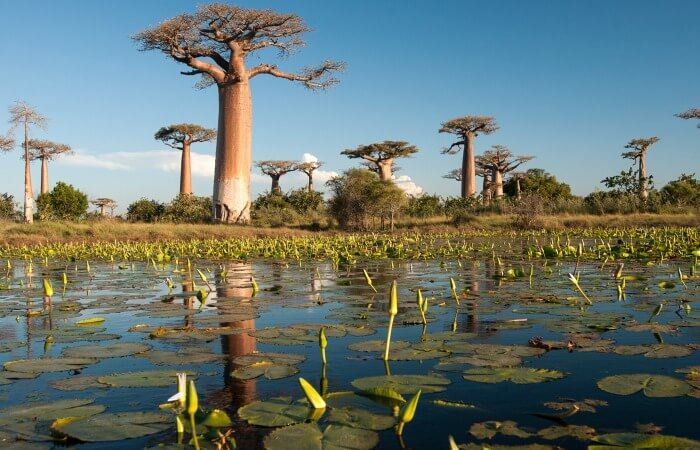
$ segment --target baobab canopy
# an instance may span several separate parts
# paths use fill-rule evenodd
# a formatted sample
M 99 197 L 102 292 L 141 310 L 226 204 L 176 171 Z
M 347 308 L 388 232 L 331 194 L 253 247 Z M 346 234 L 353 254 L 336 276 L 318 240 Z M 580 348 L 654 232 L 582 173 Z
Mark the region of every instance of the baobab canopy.
M 395 169 L 393 165 L 396 158 L 405 157 L 409 157 L 418 151 L 417 147 L 404 141 L 394 141 L 387 140 L 367 145 L 361 145 L 354 149 L 346 149 L 340 153 L 349 157 L 347 158 L 360 158 L 368 162 L 371 169 L 379 174 L 381 179 L 384 181 L 390 180 Z
M 282 70 L 277 65 L 262 61 L 252 67 L 246 67 L 247 57 L 260 50 L 276 48 L 281 56 L 286 56 L 305 45 L 303 34 L 310 30 L 298 15 L 283 14 L 268 10 L 246 9 L 231 5 L 214 3 L 200 6 L 194 14 L 182 14 L 135 35 L 134 39 L 141 44 L 141 50 L 159 50 L 176 61 L 187 65 L 193 70 L 181 72 L 186 75 L 201 75 L 203 85 L 217 84 L 219 99 L 219 118 L 213 196 L 213 220 L 229 223 L 247 223 L 250 219 L 250 180 L 252 161 L 252 107 L 249 80 L 259 75 L 267 75 L 300 83 L 310 89 L 324 89 L 339 81 L 332 75 L 344 67 L 343 63 L 328 60 L 314 67 L 306 67 L 295 73 Z

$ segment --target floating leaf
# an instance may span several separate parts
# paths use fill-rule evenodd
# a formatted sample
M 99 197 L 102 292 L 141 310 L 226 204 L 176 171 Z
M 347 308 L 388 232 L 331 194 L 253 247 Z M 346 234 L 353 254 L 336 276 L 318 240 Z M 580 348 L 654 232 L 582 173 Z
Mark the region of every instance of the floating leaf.
M 446 386 L 450 384 L 450 380 L 436 373 L 431 375 L 399 375 L 377 376 L 354 379 L 351 384 L 356 388 L 364 392 L 370 391 L 377 388 L 390 389 L 402 395 L 412 395 L 421 390 L 425 393 L 434 393 L 446 390 Z
M 541 438 L 549 440 L 554 440 L 566 437 L 572 437 L 580 440 L 587 441 L 594 437 L 596 433 L 595 429 L 588 426 L 574 425 L 568 425 L 564 426 L 551 426 L 540 430 L 536 433 Z
M 527 384 L 545 382 L 563 378 L 565 375 L 561 372 L 555 370 L 517 367 L 512 367 L 510 368 L 476 368 L 467 370 L 463 372 L 463 378 L 470 381 L 486 383 L 496 383 L 508 381 L 518 384 Z
M 98 382 L 112 387 L 125 388 L 148 387 L 163 387 L 176 385 L 178 372 L 174 371 L 154 370 L 150 371 L 130 372 L 99 376 L 97 378 Z M 188 378 L 196 378 L 197 374 L 193 372 L 187 372 Z
M 84 358 L 104 358 L 123 357 L 145 352 L 149 350 L 149 346 L 137 343 L 117 343 L 102 345 L 88 345 L 65 348 L 62 353 L 63 357 Z
M 34 421 L 39 420 L 52 421 L 62 417 L 86 417 L 101 413 L 106 409 L 101 405 L 95 405 L 93 399 L 66 399 L 46 403 L 30 405 L 15 405 L 0 410 L 0 425 L 5 425 L 24 420 L 29 420 Z
M 682 380 L 664 375 L 638 374 L 623 374 L 606 377 L 598 381 L 597 385 L 601 390 L 618 395 L 631 395 L 641 391 L 648 397 L 675 397 L 682 396 L 690 392 L 691 386 Z
M 84 442 L 94 442 L 117 441 L 145 436 L 158 433 L 171 427 L 172 417 L 166 414 L 151 412 L 125 412 L 121 413 L 100 414 L 90 417 L 74 420 L 57 426 L 54 430 Z
M 291 398 L 275 398 L 265 401 L 256 401 L 242 407 L 238 411 L 239 417 L 251 424 L 268 427 L 277 427 L 297 424 L 305 421 L 309 412 L 309 406 L 291 402 Z
M 498 433 L 508 436 L 514 436 L 522 438 L 528 438 L 532 436 L 532 434 L 517 427 L 517 423 L 513 421 L 485 421 L 487 422 L 473 423 L 468 432 L 478 439 L 491 439 Z
M 265 450 L 331 450 L 335 449 L 354 450 L 369 450 L 375 447 L 379 442 L 379 435 L 373 431 L 334 425 L 329 425 L 323 433 L 315 423 L 305 423 L 276 429 L 264 439 Z
M 78 370 L 95 363 L 97 359 L 88 358 L 46 357 L 46 358 L 15 360 L 4 363 L 5 370 L 15 372 L 22 372 L 38 374 L 48 372 L 58 372 L 72 370 Z
M 369 341 L 363 341 L 354 343 L 349 345 L 348 348 L 351 350 L 363 352 L 384 352 L 386 345 L 386 341 L 382 340 L 371 340 Z M 411 343 L 404 341 L 391 341 L 391 350 L 397 350 L 404 349 L 410 347 Z
M 617 448 L 636 449 L 681 449 L 700 448 L 700 441 L 675 436 L 638 434 L 639 433 L 615 433 L 599 435 L 593 438 L 594 443 L 588 446 L 588 450 L 609 450 Z
M 98 382 L 97 376 L 80 375 L 64 379 L 52 380 L 50 383 L 51 387 L 63 391 L 78 391 L 95 388 L 97 389 L 102 388 L 108 388 L 108 385 Z
M 96 325 L 105 322 L 105 318 L 99 317 L 91 317 L 93 318 L 88 318 L 76 321 L 76 325 Z

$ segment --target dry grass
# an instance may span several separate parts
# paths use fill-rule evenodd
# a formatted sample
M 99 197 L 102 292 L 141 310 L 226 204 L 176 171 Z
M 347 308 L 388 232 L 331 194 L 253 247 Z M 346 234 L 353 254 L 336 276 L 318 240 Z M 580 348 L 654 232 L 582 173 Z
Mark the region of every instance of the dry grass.
M 136 224 L 113 221 L 97 221 L 82 223 L 52 222 L 40 222 L 30 225 L 7 222 L 0 222 L 0 245 L 30 245 L 51 242 L 126 241 L 154 241 L 198 239 L 223 239 L 241 237 L 248 238 L 298 236 L 309 236 L 321 234 L 338 234 L 342 231 L 328 231 L 314 232 L 296 228 L 267 228 L 251 226 L 241 226 L 202 224 Z M 633 215 L 577 215 L 541 216 L 538 220 L 538 227 L 553 230 L 560 230 L 568 228 L 624 228 L 647 227 L 700 227 L 700 216 L 696 214 L 635 214 Z M 445 217 L 430 218 L 425 220 L 408 218 L 397 221 L 397 231 L 419 229 L 428 232 L 453 232 L 459 229 L 477 230 L 508 231 L 513 229 L 513 215 L 475 215 L 471 220 L 457 228 Z

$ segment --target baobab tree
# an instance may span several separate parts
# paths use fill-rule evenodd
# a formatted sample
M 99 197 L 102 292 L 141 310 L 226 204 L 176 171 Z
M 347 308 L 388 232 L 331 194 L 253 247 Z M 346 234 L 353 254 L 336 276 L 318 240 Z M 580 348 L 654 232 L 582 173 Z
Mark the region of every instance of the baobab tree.
M 689 119 L 696 119 L 700 120 L 700 108 L 692 108 L 680 113 L 679 113 L 674 116 L 684 119 L 688 120 Z M 700 123 L 697 124 L 698 128 L 700 128 Z
M 490 134 L 494 132 L 499 128 L 493 117 L 485 116 L 464 116 L 442 123 L 439 133 L 450 133 L 458 136 L 460 140 L 452 144 L 441 152 L 444 154 L 455 154 L 463 150 L 462 167 L 462 179 L 461 194 L 463 198 L 476 195 L 476 171 L 474 145 L 475 138 L 480 134 Z
M 155 133 L 154 138 L 161 141 L 170 147 L 181 151 L 180 190 L 180 195 L 192 195 L 191 169 L 191 152 L 190 148 L 193 143 L 210 141 L 216 137 L 216 130 L 202 127 L 195 124 L 173 124 L 166 127 L 162 127 Z
M 495 145 L 477 158 L 477 166 L 481 166 L 485 170 L 490 170 L 495 198 L 500 200 L 503 196 L 503 176 L 513 171 L 522 164 L 533 159 L 533 156 L 514 156 L 510 150 L 506 147 L 501 145 Z
M 354 149 L 346 149 L 340 153 L 352 159 L 359 158 L 364 160 L 369 168 L 379 174 L 381 181 L 391 181 L 393 173 L 396 169 L 393 164 L 397 158 L 409 157 L 414 153 L 418 152 L 418 148 L 404 141 L 392 141 L 386 140 L 386 141 L 365 145 L 361 145 Z
M 107 217 L 106 212 L 106 208 L 110 208 L 110 215 L 113 216 L 114 214 L 114 209 L 116 208 L 117 204 L 115 200 L 108 198 L 98 198 L 91 201 L 92 204 L 100 208 L 100 217 Z
M 41 184 L 40 193 L 45 194 L 49 192 L 48 171 L 48 162 L 59 155 L 73 152 L 69 145 L 57 143 L 45 140 L 29 139 L 29 155 L 30 161 L 41 160 Z
M 647 185 L 648 179 L 647 174 L 646 155 L 651 146 L 658 142 L 660 139 L 655 136 L 653 137 L 632 139 L 624 148 L 631 149 L 631 151 L 621 153 L 623 158 L 630 159 L 638 163 L 638 172 L 639 195 L 644 202 L 648 197 L 648 192 Z
M 264 160 L 256 163 L 256 166 L 260 169 L 263 174 L 270 176 L 272 181 L 271 188 L 271 193 L 281 193 L 279 181 L 282 176 L 286 174 L 297 170 L 297 162 L 293 161 L 279 160 Z
M 308 177 L 307 190 L 309 193 L 313 191 L 313 173 L 325 164 L 321 161 L 310 161 L 308 162 L 301 162 L 296 165 L 297 170 L 303 173 Z
M 332 75 L 345 67 L 341 62 L 326 61 L 315 67 L 304 68 L 298 73 L 287 72 L 268 62 L 262 62 L 252 67 L 247 66 L 247 57 L 268 49 L 277 49 L 282 56 L 289 55 L 305 44 L 302 37 L 309 29 L 299 16 L 292 14 L 282 14 L 269 10 L 246 9 L 226 4 L 201 5 L 194 14 L 181 14 L 135 35 L 133 39 L 141 44 L 141 50 L 157 50 L 178 62 L 188 66 L 192 69 L 181 73 L 185 75 L 202 75 L 201 85 L 217 85 L 219 99 L 218 128 L 213 195 L 213 220 L 226 223 L 246 223 L 250 221 L 250 180 L 252 160 L 252 106 L 250 80 L 259 75 L 267 75 L 299 83 L 312 90 L 325 89 L 339 81 Z
M 10 151 L 15 146 L 15 142 L 13 138 L 10 136 L 1 136 L 0 134 L 0 151 Z
M 30 164 L 30 144 L 29 131 L 32 126 L 38 127 L 42 129 L 46 129 L 47 118 L 39 113 L 36 109 L 21 101 L 18 101 L 9 108 L 11 129 L 14 130 L 19 127 L 23 127 L 24 137 L 22 146 L 24 151 L 23 158 L 25 162 L 24 181 L 24 223 L 33 223 L 33 195 Z
M 475 172 L 476 176 L 481 177 L 483 181 L 482 182 L 482 201 L 484 205 L 488 205 L 490 203 L 491 193 L 491 188 L 492 188 L 490 179 L 489 179 L 491 171 L 479 165 L 477 160 Z M 457 180 L 455 181 L 462 182 L 462 169 L 455 169 L 442 176 L 443 178 Z
M 522 196 L 521 184 L 521 180 L 523 180 L 528 177 L 526 172 L 511 172 L 510 179 L 514 181 L 515 182 L 516 194 L 516 198 L 517 200 L 521 200 Z

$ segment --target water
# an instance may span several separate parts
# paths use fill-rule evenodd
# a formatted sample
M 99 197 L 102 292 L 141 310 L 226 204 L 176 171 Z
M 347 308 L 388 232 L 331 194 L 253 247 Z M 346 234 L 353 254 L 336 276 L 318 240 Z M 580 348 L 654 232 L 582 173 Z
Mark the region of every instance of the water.
M 193 261 L 193 266 L 203 269 L 214 289 L 203 305 L 190 293 L 182 293 L 183 273 L 173 273 L 174 265 L 155 267 L 142 263 L 119 265 L 93 262 L 90 274 L 82 265 L 52 263 L 47 267 L 35 266 L 31 284 L 20 260 L 3 283 L 10 282 L 10 289 L 0 291 L 0 350 L 0 363 L 18 359 L 57 356 L 67 347 L 123 342 L 143 343 L 155 350 L 197 346 L 222 355 L 220 360 L 201 364 L 153 365 L 146 354 L 100 360 L 79 372 L 54 372 L 0 386 L 0 409 L 70 398 L 89 398 L 106 407 L 106 412 L 157 411 L 177 387 L 90 389 L 68 392 L 52 388 L 51 381 L 86 375 L 100 375 L 151 369 L 192 370 L 198 372 L 197 386 L 202 406 L 225 409 L 235 421 L 235 436 L 242 449 L 263 448 L 263 439 L 272 429 L 249 425 L 235 416 L 239 406 L 280 396 L 304 397 L 297 380 L 300 375 L 319 387 L 322 366 L 313 326 L 306 344 L 280 345 L 263 330 L 274 326 L 284 331 L 297 324 L 345 324 L 364 336 L 329 337 L 327 375 L 328 392 L 357 390 L 350 383 L 357 378 L 386 374 L 380 352 L 371 353 L 348 350 L 348 344 L 386 337 L 387 288 L 393 278 L 399 283 L 400 308 L 391 340 L 418 343 L 438 332 L 475 333 L 463 343 L 527 346 L 534 337 L 566 343 L 570 336 L 564 331 L 576 331 L 615 341 L 604 352 L 558 349 L 523 358 L 522 367 L 554 369 L 567 376 L 549 382 L 526 384 L 465 381 L 461 371 L 439 371 L 452 382 L 444 392 L 423 395 L 414 420 L 405 427 L 402 441 L 390 430 L 381 431 L 378 449 L 414 448 L 448 448 L 447 437 L 452 434 L 457 442 L 508 444 L 540 443 L 574 449 L 585 448 L 590 442 L 569 437 L 549 441 L 534 434 L 557 423 L 535 414 L 562 414 L 542 405 L 563 398 L 579 400 L 594 399 L 608 402 L 594 413 L 580 412 L 565 419 L 566 424 L 591 426 L 599 434 L 636 431 L 637 424 L 656 424 L 664 434 L 700 439 L 700 430 L 696 425 L 699 399 L 688 395 L 666 398 L 612 394 L 599 389 L 595 383 L 606 376 L 630 373 L 662 374 L 682 380 L 685 375 L 675 370 L 700 365 L 698 349 L 698 279 L 687 280 L 687 290 L 676 280 L 674 289 L 659 289 L 658 281 L 674 279 L 675 263 L 652 265 L 628 262 L 625 272 L 645 278 L 627 283 L 626 299 L 619 302 L 610 264 L 601 271 L 598 264 L 581 264 L 578 268 L 582 287 L 595 304 L 587 308 L 565 275 L 575 270 L 574 262 L 534 264 L 534 276 L 509 280 L 496 278 L 510 267 L 528 270 L 530 263 L 516 258 L 504 259 L 502 267 L 487 257 L 458 262 L 371 262 L 348 269 L 321 262 L 285 263 L 281 262 L 223 263 L 227 277 L 220 276 L 219 261 Z M 233 359 L 253 351 L 295 353 L 306 357 L 297 374 L 280 380 L 236 380 L 229 374 L 239 367 Z M 106 322 L 91 328 L 121 336 L 120 340 L 61 342 L 62 329 L 76 329 L 75 320 L 102 316 Z M 690 355 L 664 359 L 614 353 L 615 345 L 657 345 L 662 342 L 686 347 Z M 512 420 L 533 437 L 525 438 L 496 434 L 491 440 L 480 440 L 468 433 L 474 422 Z M 78 449 L 131 449 L 176 441 L 173 429 L 126 441 L 75 444 Z M 194 330 L 229 327 L 197 334 L 198 340 L 150 339 L 148 333 L 129 330 L 136 325 Z M 391 375 L 433 373 L 440 359 L 417 361 L 389 361 Z M 423 330 L 415 304 L 415 288 L 420 286 L 429 302 L 429 324 Z M 662 333 L 627 331 L 631 325 L 648 323 L 672 325 Z M 56 293 L 49 306 L 42 300 L 41 277 L 50 276 Z M 469 290 L 458 310 L 448 288 L 452 276 L 460 291 Z M 470 408 L 445 407 L 432 402 L 437 399 L 470 404 Z M 367 268 L 379 292 L 375 295 L 365 282 L 361 268 Z M 70 281 L 62 297 L 60 279 L 65 270 Z M 80 312 L 61 311 L 61 305 L 81 304 Z M 177 286 L 171 293 L 163 281 L 169 275 Z M 254 296 L 249 277 L 255 278 L 261 290 Z M 609 331 L 595 331 L 590 325 L 611 325 Z M 658 316 L 651 316 L 660 301 L 665 304 Z M 54 345 L 45 346 L 45 336 L 53 335 Z M 374 412 L 389 415 L 389 409 L 378 406 Z M 197 287 L 207 287 L 194 273 Z M 27 307 L 38 314 L 28 317 Z

